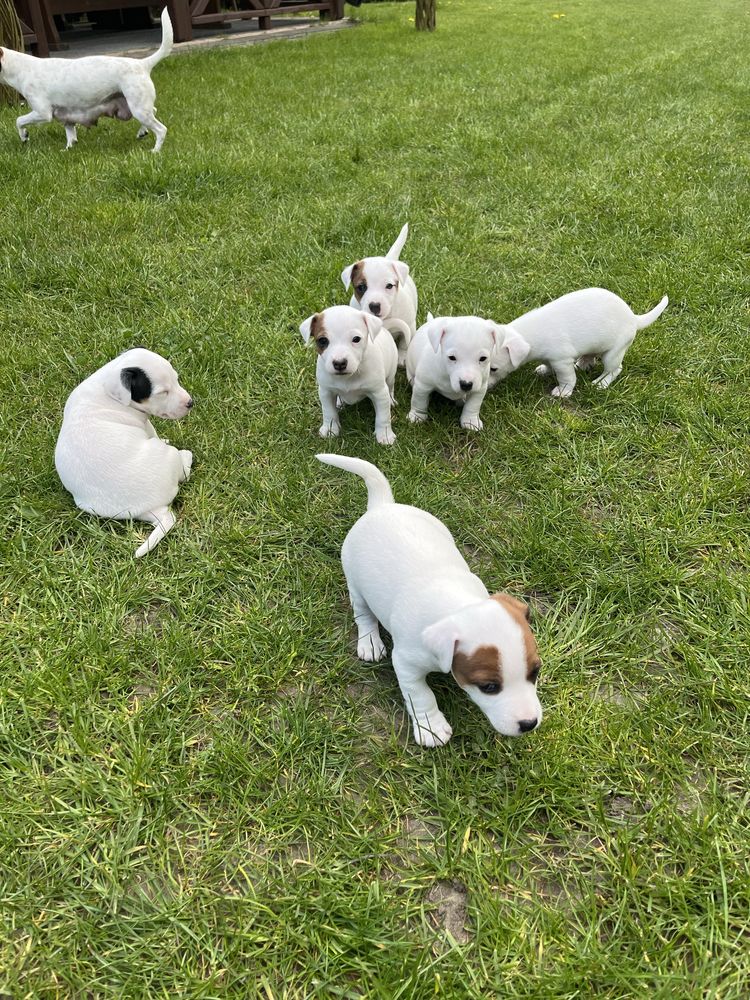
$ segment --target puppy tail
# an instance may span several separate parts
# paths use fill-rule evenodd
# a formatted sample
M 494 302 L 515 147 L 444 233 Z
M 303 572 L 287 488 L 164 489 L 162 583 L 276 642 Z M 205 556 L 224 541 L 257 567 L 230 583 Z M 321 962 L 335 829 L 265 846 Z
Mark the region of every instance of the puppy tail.
M 149 71 L 158 63 L 168 56 L 171 52 L 173 47 L 173 29 L 167 6 L 166 5 L 161 15 L 162 35 L 162 39 L 161 44 L 158 50 L 142 60 L 144 64 L 148 67 Z
M 641 330 L 651 325 L 661 314 L 666 308 L 668 304 L 668 296 L 665 295 L 661 300 L 657 306 L 645 314 L 635 316 L 637 330 Z
M 408 236 L 409 227 L 407 222 L 402 228 L 396 240 L 385 256 L 388 260 L 399 260 L 400 254 Z
M 152 550 L 165 535 L 169 532 L 176 522 L 176 518 L 172 511 L 168 508 L 163 508 L 148 514 L 142 515 L 141 519 L 154 524 L 155 528 L 143 544 L 136 550 L 135 557 L 140 558 Z
M 315 457 L 322 462 L 351 472 L 361 477 L 367 486 L 368 496 L 368 510 L 381 505 L 395 503 L 388 481 L 381 471 L 371 463 L 355 458 L 330 454 L 319 454 Z

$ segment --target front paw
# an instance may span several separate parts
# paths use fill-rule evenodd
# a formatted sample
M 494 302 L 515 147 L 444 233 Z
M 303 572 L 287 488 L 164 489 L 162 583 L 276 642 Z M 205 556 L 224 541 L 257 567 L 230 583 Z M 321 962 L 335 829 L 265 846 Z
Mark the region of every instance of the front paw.
M 462 428 L 480 432 L 483 428 L 483 423 L 478 415 L 463 419 L 459 422 Z
M 413 409 L 411 409 L 408 414 L 408 420 L 412 423 L 421 423 L 426 422 L 428 418 L 426 413 L 421 413 Z
M 423 747 L 433 748 L 447 744 L 453 733 L 452 729 L 443 715 L 439 712 L 429 717 L 423 716 L 420 721 L 413 720 L 413 729 L 416 742 Z
M 180 450 L 179 453 L 182 461 L 183 473 L 182 481 L 186 481 L 189 477 L 191 473 L 193 458 L 192 452 L 188 450 Z
M 569 385 L 557 385 L 552 389 L 551 394 L 553 397 L 560 398 L 569 398 L 573 392 L 573 386 Z
M 335 421 L 323 423 L 319 429 L 319 435 L 323 438 L 331 437 L 331 436 L 335 437 L 339 435 L 340 431 L 340 424 Z
M 386 648 L 379 634 L 375 633 L 371 633 L 366 636 L 359 638 L 357 646 L 357 655 L 359 659 L 365 662 L 377 662 L 384 658 L 386 654 Z
M 384 445 L 392 445 L 396 441 L 396 436 L 390 425 L 387 428 L 376 429 L 375 435 L 378 443 Z

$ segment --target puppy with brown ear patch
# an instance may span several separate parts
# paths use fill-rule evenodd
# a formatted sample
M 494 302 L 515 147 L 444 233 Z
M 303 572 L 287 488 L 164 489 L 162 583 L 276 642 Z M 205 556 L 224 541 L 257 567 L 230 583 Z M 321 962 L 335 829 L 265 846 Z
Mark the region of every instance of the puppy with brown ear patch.
M 347 306 L 333 306 L 309 317 L 299 327 L 305 343 L 314 342 L 318 355 L 316 374 L 323 418 L 319 433 L 321 437 L 338 436 L 340 429 L 337 402 L 351 404 L 369 397 L 375 409 L 375 435 L 378 443 L 389 445 L 396 441 L 391 425 L 391 404 L 395 402 L 394 388 L 397 365 L 397 351 L 394 341 L 387 332 L 382 332 L 382 324 L 378 318 Z
M 366 257 L 346 267 L 341 274 L 342 281 L 346 290 L 352 285 L 354 293 L 349 305 L 379 318 L 398 342 L 398 366 L 405 367 L 407 350 L 416 330 L 416 320 L 418 304 L 417 290 L 407 264 L 398 259 L 408 236 L 409 226 L 405 223 L 394 243 L 383 257 Z
M 375 466 L 357 458 L 320 454 L 318 460 L 361 476 L 368 489 L 368 510 L 350 529 L 342 548 L 342 561 L 358 631 L 358 658 L 367 661 L 379 661 L 387 653 L 379 632 L 379 622 L 393 637 L 392 661 L 412 724 L 415 740 L 424 747 L 444 745 L 452 735 L 451 727 L 439 709 L 425 676 L 430 672 L 449 673 L 488 718 L 494 729 L 510 737 L 535 730 L 541 721 L 542 711 L 535 688 L 540 666 L 536 644 L 528 624 L 528 607 L 508 594 L 490 595 L 481 580 L 470 571 L 445 524 L 421 509 L 395 503 L 388 481 Z
M 77 506 L 88 513 L 110 518 L 143 520 L 155 526 L 148 538 L 135 552 L 137 558 L 152 550 L 175 523 L 176 519 L 169 506 L 178 492 L 179 485 L 190 476 L 193 455 L 189 450 L 179 450 L 159 438 L 149 419 L 153 416 L 173 420 L 183 418 L 193 406 L 193 399 L 179 384 L 177 373 L 166 358 L 142 348 L 135 348 L 124 353 L 92 374 L 71 393 L 65 406 L 62 426 L 55 449 L 55 464 L 63 485 L 72 495 Z

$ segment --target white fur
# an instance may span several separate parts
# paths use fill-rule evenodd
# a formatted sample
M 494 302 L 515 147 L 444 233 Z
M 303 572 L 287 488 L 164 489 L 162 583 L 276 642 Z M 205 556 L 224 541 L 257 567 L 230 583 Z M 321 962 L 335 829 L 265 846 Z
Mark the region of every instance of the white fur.
M 637 332 L 653 323 L 668 305 L 668 297 L 664 296 L 658 305 L 646 314 L 636 315 L 619 296 L 602 288 L 589 288 L 569 293 L 514 320 L 505 330 L 505 341 L 494 353 L 492 363 L 492 385 L 525 361 L 542 360 L 547 363 L 537 368 L 538 374 L 546 374 L 550 366 L 559 382 L 552 392 L 552 396 L 567 397 L 571 395 L 576 383 L 576 368 L 588 367 L 591 357 L 601 355 L 604 373 L 593 382 L 600 389 L 607 389 L 621 372 L 623 359 Z M 514 349 L 507 349 L 512 342 Z
M 150 415 L 171 420 L 183 418 L 192 406 L 192 398 L 179 384 L 177 374 L 169 363 L 159 355 L 140 347 L 124 353 L 92 374 L 71 393 L 65 406 L 63 422 L 55 450 L 55 464 L 62 483 L 82 510 L 102 517 L 143 520 L 155 525 L 155 529 L 135 554 L 139 557 L 150 551 L 175 523 L 175 517 L 169 507 L 181 484 L 190 474 L 193 454 L 187 450 L 178 450 L 159 438 L 149 420 Z M 130 369 L 141 369 L 151 383 L 151 394 L 138 403 L 133 399 L 128 385 Z
M 381 623 L 393 637 L 392 663 L 412 722 L 415 740 L 423 746 L 443 745 L 453 733 L 425 679 L 429 672 L 450 673 L 456 653 L 470 655 L 480 646 L 494 646 L 501 652 L 503 687 L 499 694 L 483 694 L 475 685 L 464 688 L 498 732 L 514 736 L 540 723 L 542 712 L 534 683 L 528 680 L 523 631 L 512 615 L 496 600 L 491 599 L 484 584 L 469 569 L 446 526 L 430 514 L 418 508 L 395 503 L 387 480 L 376 467 L 359 459 L 319 454 L 319 460 L 362 476 L 368 488 L 368 510 L 350 529 L 342 548 L 342 561 L 358 631 L 358 656 L 365 661 L 381 660 L 386 652 L 378 630 Z
M 428 322 L 419 329 L 410 344 L 407 355 L 407 375 L 413 387 L 411 408 L 408 417 L 411 422 L 422 422 L 427 419 L 430 394 L 435 391 L 450 399 L 464 402 L 460 419 L 461 427 L 480 431 L 483 425 L 479 415 L 482 402 L 487 391 L 491 359 L 495 348 L 500 338 L 498 326 L 491 321 L 474 317 L 433 317 L 428 314 Z
M 357 288 L 350 301 L 350 306 L 372 314 L 380 318 L 386 328 L 394 335 L 398 343 L 398 364 L 403 367 L 406 361 L 406 351 L 415 332 L 418 303 L 417 290 L 409 271 L 409 266 L 398 259 L 408 234 L 408 224 L 404 224 L 396 240 L 384 257 L 369 257 L 361 259 L 362 268 Z M 345 289 L 349 290 L 356 261 L 344 269 L 341 276 Z
M 31 108 L 30 112 L 17 118 L 16 125 L 21 141 L 28 141 L 27 125 L 58 121 L 65 125 L 68 149 L 77 141 L 76 125 L 93 126 L 102 115 L 128 121 L 132 116 L 140 123 L 139 138 L 151 130 L 156 138 L 153 153 L 160 150 L 167 132 L 166 127 L 155 118 L 155 90 L 150 74 L 155 65 L 170 53 L 173 45 L 173 29 L 166 6 L 161 15 L 162 43 L 157 51 L 142 59 L 107 56 L 92 56 L 73 59 L 39 58 L 5 48 L 0 49 L 0 81 L 19 92 Z
M 301 324 L 300 331 L 306 344 L 310 340 L 314 318 L 318 317 L 323 326 L 328 344 L 321 351 L 318 337 L 315 344 L 319 349 L 316 372 L 323 422 L 319 430 L 321 437 L 338 436 L 340 428 L 337 400 L 343 403 L 356 403 L 367 397 L 371 400 L 375 409 L 375 433 L 378 443 L 391 445 L 396 440 L 391 425 L 391 405 L 395 402 L 394 388 L 397 365 L 397 349 L 392 337 L 382 332 L 381 319 L 348 306 L 334 306 L 310 317 Z

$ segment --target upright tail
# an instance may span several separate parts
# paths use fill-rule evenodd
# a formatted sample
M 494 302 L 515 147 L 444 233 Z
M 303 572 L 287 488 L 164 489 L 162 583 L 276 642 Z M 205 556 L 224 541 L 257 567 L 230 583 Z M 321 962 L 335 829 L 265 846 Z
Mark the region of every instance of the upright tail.
M 322 462 L 345 470 L 360 476 L 365 482 L 368 492 L 368 510 L 386 504 L 391 504 L 395 503 L 389 483 L 384 474 L 372 464 L 363 460 L 355 458 L 330 454 L 319 454 L 315 456 Z
M 171 53 L 173 46 L 173 29 L 167 6 L 165 6 L 161 16 L 162 34 L 162 39 L 161 44 L 158 50 L 145 58 L 141 61 L 151 70 L 158 63 L 165 58 Z
M 408 236 L 409 227 L 407 222 L 402 228 L 396 240 L 385 256 L 388 260 L 399 260 L 401 251 L 402 250 Z
M 645 314 L 641 315 L 635 315 L 636 325 L 637 330 L 641 330 L 652 324 L 661 314 L 666 308 L 668 304 L 668 296 L 665 295 L 661 300 L 657 306 Z

